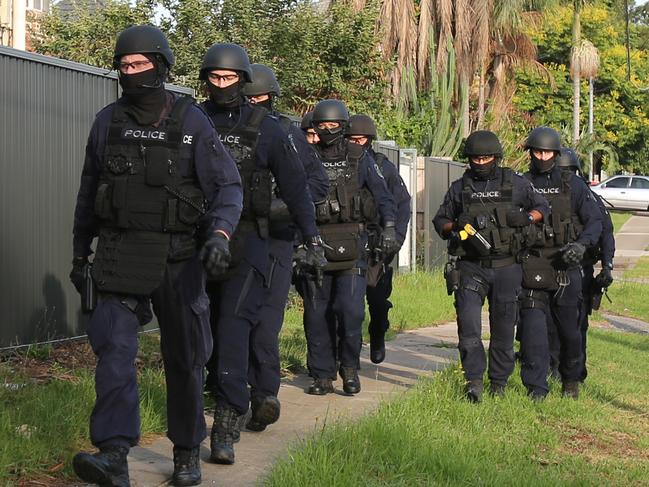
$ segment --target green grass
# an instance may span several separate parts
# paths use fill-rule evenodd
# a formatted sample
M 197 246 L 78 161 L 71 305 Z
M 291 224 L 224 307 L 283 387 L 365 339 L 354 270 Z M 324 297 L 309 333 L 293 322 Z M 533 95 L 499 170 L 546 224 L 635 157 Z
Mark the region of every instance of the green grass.
M 593 329 L 590 342 L 590 375 L 578 401 L 560 398 L 558 383 L 553 383 L 551 394 L 544 403 L 534 404 L 525 395 L 522 384 L 516 376 L 511 379 L 506 397 L 502 399 L 487 398 L 479 405 L 470 404 L 461 398 L 463 382 L 459 367 L 452 367 L 430 379 L 422 379 L 417 387 L 394 401 L 381 404 L 377 412 L 354 423 L 338 423 L 326 426 L 308 441 L 297 444 L 287 457 L 276 465 L 266 483 L 271 486 L 397 486 L 442 485 L 620 485 L 647 485 L 649 476 L 649 382 L 643 379 L 649 375 L 649 338 Z
M 31 479 L 41 479 L 45 481 L 73 477 L 70 461 L 73 455 L 81 449 L 91 449 L 88 430 L 88 422 L 95 398 L 93 372 L 88 369 L 67 370 L 55 363 L 49 369 L 51 380 L 43 384 L 39 384 L 9 363 L 2 362 L 0 368 L 0 399 L 0 485 L 6 486 L 21 485 L 18 480 Z M 157 356 L 152 351 L 158 338 L 154 335 L 142 335 L 141 340 L 140 362 L 145 368 L 139 373 L 142 437 L 162 434 L 166 429 L 166 399 L 163 369 L 151 364 L 157 363 Z M 26 353 L 33 356 L 33 350 Z M 48 358 L 39 356 L 31 358 Z
M 624 272 L 624 278 L 645 278 L 649 279 L 649 257 L 640 257 L 634 266 Z
M 619 231 L 627 220 L 632 216 L 631 212 L 610 211 L 610 215 L 613 223 L 615 233 L 619 232 Z

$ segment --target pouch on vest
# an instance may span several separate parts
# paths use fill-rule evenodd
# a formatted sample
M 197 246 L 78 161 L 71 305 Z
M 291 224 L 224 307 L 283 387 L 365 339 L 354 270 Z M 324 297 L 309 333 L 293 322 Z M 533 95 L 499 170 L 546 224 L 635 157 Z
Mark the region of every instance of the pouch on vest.
M 112 217 L 112 195 L 111 186 L 106 183 L 99 185 L 96 195 L 95 200 L 95 214 L 101 219 L 108 219 Z
M 330 222 L 331 218 L 329 208 L 329 200 L 325 200 L 315 204 L 316 222 L 318 224 L 325 224 Z
M 521 257 L 521 261 L 523 276 L 522 282 L 524 287 L 530 289 L 535 289 L 554 290 L 558 289 L 557 278 L 556 272 L 548 258 L 540 257 L 527 253 Z
M 104 228 L 100 230 L 97 249 L 92 268 L 92 275 L 100 291 L 139 296 L 148 296 L 160 285 L 165 272 L 170 243 L 170 235 L 157 232 L 139 231 L 129 231 L 123 232 Z
M 325 251 L 325 256 L 329 262 L 350 262 L 350 269 L 360 257 L 360 241 L 357 222 L 350 224 L 337 224 L 319 227 L 320 233 L 324 243 Z
M 262 171 L 256 171 L 252 173 L 250 183 L 252 213 L 257 217 L 267 217 L 269 216 L 272 197 L 272 185 L 270 179 L 270 175 L 269 171 L 266 170 Z
M 188 225 L 192 225 L 196 224 L 201 216 L 205 213 L 204 206 L 204 197 L 203 193 L 199 188 L 191 187 L 183 187 L 180 193 L 182 197 L 174 201 L 178 201 L 178 217 L 181 222 Z
M 145 161 L 145 181 L 147 185 L 154 186 L 163 186 L 168 183 L 169 175 L 169 165 L 170 157 L 168 149 L 166 147 L 156 146 L 146 147 L 144 155 Z

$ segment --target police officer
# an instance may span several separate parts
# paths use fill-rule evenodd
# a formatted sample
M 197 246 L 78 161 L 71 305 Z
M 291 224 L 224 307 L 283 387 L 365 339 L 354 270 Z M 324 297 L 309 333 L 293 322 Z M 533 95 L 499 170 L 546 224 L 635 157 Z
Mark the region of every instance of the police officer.
M 586 359 L 587 339 L 587 333 L 589 326 L 589 317 L 593 309 L 593 299 L 601 298 L 602 291 L 607 289 L 613 282 L 612 270 L 615 251 L 615 245 L 614 230 L 611 217 L 604 203 L 598 195 L 591 191 L 602 217 L 602 232 L 596 246 L 587 248 L 582 265 L 583 274 L 582 295 L 583 293 L 582 306 L 580 312 L 580 327 L 582 338 L 583 370 L 580 379 L 582 383 L 587 377 Z M 558 166 L 565 170 L 570 171 L 582 177 L 580 160 L 576 152 L 569 148 L 562 148 L 557 162 Z M 560 351 L 560 344 L 558 339 L 552 339 L 558 337 L 554 329 L 555 333 L 550 333 L 550 345 L 551 367 L 558 367 Z M 595 278 L 594 274 L 594 266 L 598 261 L 601 262 L 601 271 Z
M 78 453 L 73 460 L 74 470 L 82 480 L 104 486 L 129 486 L 127 455 L 130 447 L 138 443 L 140 432 L 139 405 L 135 365 L 138 327 L 151 320 L 150 302 L 158 319 L 167 387 L 168 438 L 172 441 L 174 460 L 173 485 L 195 485 L 200 484 L 199 447 L 206 434 L 203 407 L 203 368 L 212 348 L 202 257 L 209 273 L 215 276 L 226 269 L 229 256 L 228 241 L 237 224 L 242 206 L 242 189 L 236 166 L 221 144 L 207 116 L 188 97 L 180 98 L 163 88 L 174 59 L 164 34 L 154 26 L 131 26 L 118 35 L 112 65 L 118 70 L 123 96 L 98 113 L 89 136 L 74 220 L 74 262 L 70 277 L 79 291 L 83 285 L 83 269 L 88 263 L 93 237 L 99 237 L 91 275 L 99 291 L 99 300 L 88 325 L 88 339 L 98 358 L 95 377 L 96 401 L 90 420 L 91 441 L 99 450 L 97 454 Z
M 346 130 L 346 136 L 350 142 L 363 146 L 376 163 L 379 170 L 384 177 L 388 188 L 394 198 L 396 206 L 396 218 L 395 227 L 399 248 L 403 245 L 411 215 L 410 196 L 396 166 L 384 154 L 375 152 L 371 146 L 372 141 L 377 139 L 377 130 L 373 119 L 367 115 L 357 114 L 350 117 Z M 371 254 L 370 274 L 376 275 L 376 280 L 367 286 L 366 292 L 370 318 L 369 328 L 370 344 L 370 358 L 373 363 L 381 363 L 385 357 L 385 345 L 384 336 L 389 327 L 388 312 L 393 305 L 389 300 L 392 289 L 393 268 L 390 266 L 396 254 L 380 255 L 378 259 L 373 259 Z M 374 249 L 373 241 L 378 241 L 370 236 L 370 250 Z
M 270 224 L 273 177 L 290 216 L 307 244 L 306 265 L 317 269 L 325 265 L 324 252 L 315 222 L 314 207 L 309 194 L 304 170 L 292 145 L 278 122 L 264 107 L 248 104 L 243 94 L 244 83 L 252 81 L 252 72 L 246 51 L 239 45 L 221 43 L 211 46 L 203 58 L 200 74 L 210 98 L 202 105 L 215 125 L 220 138 L 237 163 L 242 179 L 244 198 L 241 220 L 231 241 L 232 263 L 226 279 L 210 284 L 208 288 L 212 310 L 212 331 L 215 342 L 215 350 L 208 364 L 207 387 L 214 397 L 216 404 L 215 418 L 211 436 L 211 460 L 218 463 L 230 464 L 234 462 L 233 442 L 238 435 L 238 417 L 249 410 L 248 370 L 252 333 L 255 328 L 265 325 L 259 319 L 268 289 L 275 286 L 275 261 L 270 258 Z M 279 403 L 276 397 L 259 395 L 259 400 L 253 402 L 252 419 L 260 428 L 277 420 L 279 416 Z M 283 308 L 284 302 L 274 304 Z M 276 333 L 272 329 L 266 336 Z M 260 357 L 255 350 L 253 357 Z
M 306 113 L 303 117 L 301 121 L 301 129 L 304 133 L 307 141 L 309 144 L 314 145 L 318 143 L 319 139 L 318 135 L 315 131 L 312 124 L 313 118 L 313 111 L 311 111 Z
M 548 392 L 547 380 L 549 353 L 547 341 L 547 330 L 556 329 L 560 344 L 559 370 L 562 382 L 562 392 L 564 396 L 577 398 L 579 393 L 579 381 L 582 375 L 583 363 L 582 341 L 579 323 L 582 294 L 582 282 L 581 265 L 587 249 L 597 245 L 602 230 L 601 216 L 591 192 L 582 179 L 569 172 L 563 171 L 556 163 L 561 148 L 559 133 L 548 127 L 536 127 L 528 136 L 525 147 L 530 151 L 530 170 L 524 175 L 534 184 L 535 190 L 547 198 L 551 206 L 551 218 L 542 225 L 537 225 L 527 235 L 527 245 L 536 247 L 522 256 L 524 292 L 521 297 L 521 334 L 522 376 L 530 394 L 535 399 L 542 399 Z
M 296 230 L 291 220 L 286 206 L 275 188 L 271 205 L 269 240 L 272 279 L 272 286 L 267 288 L 263 306 L 259 314 L 259 322 L 251 331 L 248 379 L 250 386 L 252 417 L 247 421 L 246 428 L 251 431 L 263 431 L 267 425 L 277 420 L 280 408 L 277 398 L 280 385 L 279 333 L 283 323 L 285 306 L 291 282 L 293 250 Z M 281 96 L 281 89 L 273 71 L 263 64 L 252 64 L 251 68 L 253 81 L 244 85 L 243 92 L 254 105 L 266 108 L 279 123 L 286 134 L 292 147 L 297 153 L 306 173 L 308 187 L 312 200 L 316 202 L 324 200 L 329 189 L 329 181 L 323 166 L 312 147 L 308 144 L 302 131 L 291 123 L 290 118 L 275 111 L 273 105 L 274 98 Z
M 473 402 L 480 402 L 483 391 L 483 376 L 486 366 L 485 353 L 481 338 L 481 310 L 486 297 L 489 301 L 490 338 L 488 372 L 491 394 L 503 395 L 509 377 L 514 369 L 514 354 L 513 350 L 514 330 L 518 314 L 517 299 L 521 284 L 521 268 L 515 257 L 520 249 L 520 230 L 542 220 L 548 215 L 547 201 L 535 193 L 531 184 L 521 176 L 510 169 L 499 165 L 503 155 L 502 146 L 496 135 L 488 131 L 475 131 L 466 139 L 464 153 L 469 161 L 469 167 L 461 178 L 453 182 L 433 221 L 438 234 L 449 241 L 448 249 L 453 269 L 449 269 L 447 274 L 449 293 L 454 290 L 457 315 L 460 357 L 466 381 L 466 397 Z
M 316 214 L 320 233 L 325 244 L 325 254 L 329 263 L 319 284 L 305 278 L 296 283 L 304 300 L 304 324 L 307 341 L 307 363 L 313 382 L 307 392 L 316 396 L 334 392 L 332 381 L 336 379 L 336 367 L 338 327 L 342 328 L 341 336 L 340 373 L 345 393 L 354 394 L 360 392 L 361 386 L 357 371 L 362 341 L 361 329 L 364 316 L 365 275 L 367 264 L 365 222 L 374 221 L 378 211 L 383 227 L 380 246 L 386 254 L 394 253 L 398 247 L 395 225 L 395 210 L 394 199 L 387 189 L 384 179 L 362 145 L 348 143 L 344 136 L 345 126 L 350 118 L 345 104 L 338 100 L 323 100 L 315 106 L 312 124 L 320 139 L 316 148 L 329 176 L 330 188 L 326 200 L 316 206 Z

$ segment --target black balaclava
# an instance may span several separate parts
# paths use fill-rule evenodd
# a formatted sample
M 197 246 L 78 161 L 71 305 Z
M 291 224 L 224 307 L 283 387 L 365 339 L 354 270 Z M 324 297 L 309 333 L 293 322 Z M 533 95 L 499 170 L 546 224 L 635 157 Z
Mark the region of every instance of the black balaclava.
M 243 87 L 245 82 L 240 72 L 240 77 L 239 81 L 225 88 L 220 88 L 213 84 L 207 81 L 206 85 L 210 96 L 210 100 L 218 107 L 223 108 L 233 108 L 243 104 Z
M 530 151 L 531 164 L 533 171 L 539 174 L 546 173 L 551 171 L 555 165 L 556 161 L 556 157 L 557 155 L 555 151 L 553 157 L 548 160 L 544 161 L 535 157 L 532 151 Z
M 344 123 L 339 121 L 340 125 L 338 128 L 330 129 L 320 129 L 314 126 L 314 128 L 320 139 L 319 143 L 323 146 L 331 146 L 336 145 L 343 139 L 344 135 Z
M 136 120 L 141 125 L 150 125 L 156 123 L 159 119 L 166 102 L 166 93 L 164 87 L 164 83 L 167 73 L 167 68 L 165 64 L 152 56 L 146 56 L 154 64 L 153 68 L 139 73 L 131 74 L 127 74 L 119 73 L 119 82 L 122 89 L 123 96 L 127 103 L 127 110 Z
M 479 164 L 472 162 L 474 161 L 469 160 L 469 165 L 472 173 L 476 179 L 481 180 L 486 180 L 491 178 L 495 173 L 498 161 L 501 158 L 497 157 L 493 161 L 483 164 Z

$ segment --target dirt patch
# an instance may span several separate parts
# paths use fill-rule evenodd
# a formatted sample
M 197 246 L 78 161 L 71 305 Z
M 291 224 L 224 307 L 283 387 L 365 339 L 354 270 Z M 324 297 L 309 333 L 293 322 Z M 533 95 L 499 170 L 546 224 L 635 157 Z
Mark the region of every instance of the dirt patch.
M 82 370 L 94 370 L 96 363 L 96 357 L 86 338 L 82 340 L 67 341 L 48 345 L 37 345 L 0 356 L 0 363 L 8 367 L 11 372 L 39 384 L 47 383 L 53 380 L 61 380 L 73 382 L 78 380 L 75 371 Z M 152 334 L 142 334 L 140 338 L 140 344 L 135 364 L 139 371 L 146 367 L 162 368 L 162 360 L 159 348 L 159 336 Z
M 637 438 L 629 433 L 606 431 L 600 431 L 596 434 L 592 432 L 570 426 L 563 424 L 561 428 L 563 440 L 559 449 L 563 452 L 584 457 L 593 463 L 613 459 L 626 461 L 635 460 L 640 460 L 649 461 L 649 452 L 638 449 L 634 446 Z

